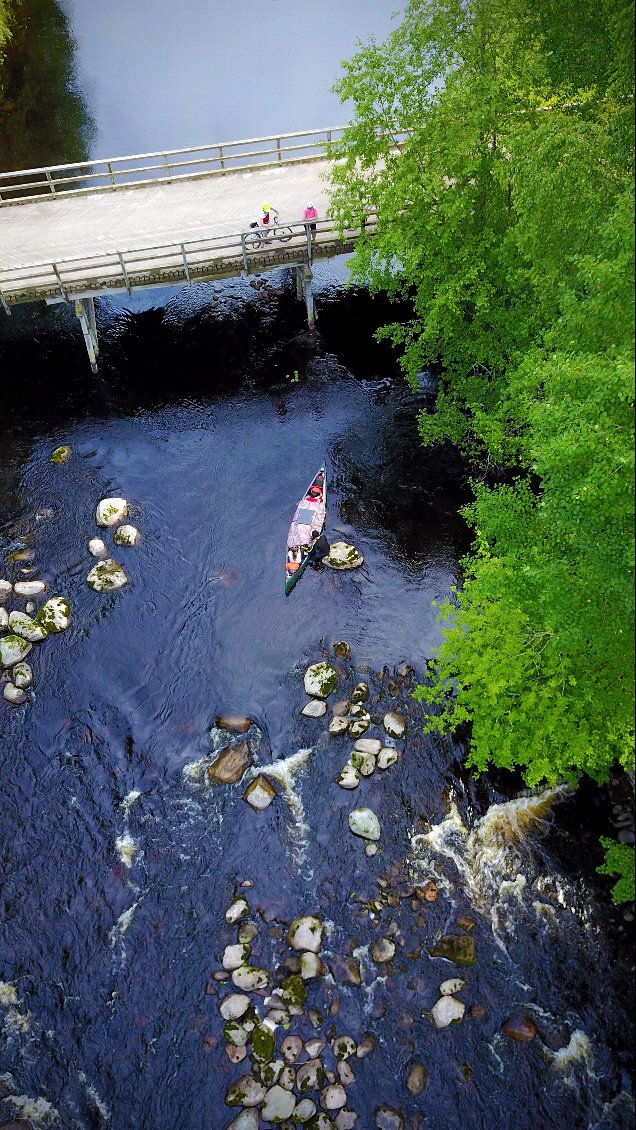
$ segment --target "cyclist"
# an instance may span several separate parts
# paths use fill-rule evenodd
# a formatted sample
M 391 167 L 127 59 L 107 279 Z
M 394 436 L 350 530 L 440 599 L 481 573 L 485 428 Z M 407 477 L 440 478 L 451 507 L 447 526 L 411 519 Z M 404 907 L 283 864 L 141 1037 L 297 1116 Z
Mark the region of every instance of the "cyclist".
M 261 212 L 260 219 L 261 225 L 264 230 L 264 238 L 267 238 L 269 234 L 269 227 L 274 225 L 274 216 L 277 215 L 277 210 L 272 208 L 270 204 L 266 202 L 264 202 L 261 207 Z

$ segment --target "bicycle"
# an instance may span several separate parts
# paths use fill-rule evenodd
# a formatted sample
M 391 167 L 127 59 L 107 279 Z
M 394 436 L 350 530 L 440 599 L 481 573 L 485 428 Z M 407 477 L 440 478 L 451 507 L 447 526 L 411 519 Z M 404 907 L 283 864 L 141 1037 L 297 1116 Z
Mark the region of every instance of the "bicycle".
M 262 227 L 259 221 L 255 221 L 250 224 L 250 232 L 246 235 L 244 240 L 246 249 L 254 251 L 258 250 L 264 244 L 268 243 L 271 239 L 283 242 L 288 242 L 292 237 L 292 229 L 287 226 L 280 226 L 280 216 L 276 213 L 272 213 L 272 219 L 269 225 Z

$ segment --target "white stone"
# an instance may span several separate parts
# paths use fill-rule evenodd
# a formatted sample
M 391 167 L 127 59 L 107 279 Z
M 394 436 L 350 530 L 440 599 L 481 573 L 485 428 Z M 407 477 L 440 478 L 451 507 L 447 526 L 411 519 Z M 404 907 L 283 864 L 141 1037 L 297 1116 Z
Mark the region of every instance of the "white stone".
M 31 617 L 24 613 L 17 611 L 12 611 L 9 617 L 9 627 L 10 631 L 30 642 L 36 642 L 47 638 L 48 633 L 44 627 L 40 624 L 35 622 Z
M 327 710 L 327 706 L 324 700 L 312 699 L 301 709 L 300 713 L 307 717 L 318 718 L 323 716 Z
M 32 649 L 32 644 L 16 634 L 10 634 L 0 638 L 0 662 L 4 668 L 12 667 L 22 661 L 29 653 Z
M 267 988 L 269 977 L 268 971 L 250 966 L 242 966 L 232 972 L 232 980 L 236 987 L 250 993 L 256 989 Z
M 99 538 L 91 538 L 88 543 L 88 550 L 91 555 L 97 557 L 105 557 L 107 554 L 107 548 L 103 540 Z
M 31 596 L 38 595 L 46 590 L 46 583 L 42 581 L 37 581 L 18 581 L 14 586 L 14 590 L 17 595 L 24 596 Z
M 237 1019 L 244 1015 L 244 1014 L 250 1006 L 251 1002 L 249 997 L 243 994 L 233 993 L 223 999 L 220 1005 L 220 1012 L 222 1017 L 226 1020 Z
M 403 737 L 406 731 L 406 723 L 404 717 L 392 711 L 384 715 L 383 723 L 385 731 L 393 738 L 398 739 Z
M 127 503 L 125 499 L 117 497 L 110 497 L 101 500 L 98 504 L 96 509 L 95 518 L 97 525 L 103 527 L 111 527 L 121 523 L 127 515 L 128 511 Z
M 349 718 L 346 716 L 335 716 L 330 720 L 329 727 L 329 733 L 332 735 L 338 735 L 346 732 L 349 724 Z
M 380 752 L 382 745 L 381 741 L 377 739 L 361 738 L 354 743 L 354 751 L 357 751 L 365 753 L 370 753 L 377 756 Z
M 32 669 L 28 663 L 24 662 L 20 662 L 14 666 L 12 674 L 14 685 L 18 688 L 23 689 L 29 687 L 33 681 L 33 674 Z
M 310 1059 L 316 1058 L 325 1047 L 325 1041 L 317 1037 L 306 1041 L 304 1047 Z
M 295 919 L 291 922 L 288 929 L 288 942 L 293 949 L 300 952 L 307 951 L 318 953 L 321 945 L 323 926 L 320 920 L 313 916 L 306 916 Z
M 357 1114 L 352 1111 L 343 1109 L 339 1113 L 335 1121 L 336 1130 L 353 1130 L 357 1120 Z
M 227 1127 L 226 1130 L 258 1130 L 259 1122 L 259 1115 L 257 1111 L 253 1109 L 243 1110 Z
M 46 630 L 50 634 L 58 633 L 67 629 L 70 623 L 70 603 L 65 597 L 55 596 L 50 598 L 42 605 L 38 611 L 36 619 Z
M 9 620 L 9 615 L 7 611 L 4 607 L 0 607 L 0 629 L 6 628 L 8 624 Z
M 458 1022 L 463 1018 L 465 1010 L 465 1005 L 450 995 L 443 995 L 435 1004 L 431 1012 L 431 1017 L 436 1027 L 440 1029 L 450 1025 L 451 1023 Z
M 279 1058 L 260 1065 L 259 1073 L 262 1080 L 267 1087 L 271 1087 L 278 1082 L 285 1065 L 283 1060 Z
M 337 688 L 337 675 L 334 669 L 327 663 L 323 661 L 312 665 L 306 671 L 304 677 L 304 688 L 306 693 L 310 696 L 324 699 Z
M 94 566 L 87 576 L 87 585 L 98 592 L 106 592 L 121 588 L 128 583 L 128 579 L 122 567 L 112 559 L 105 559 Z
M 301 954 L 300 963 L 300 974 L 303 980 L 308 980 L 320 975 L 322 971 L 322 964 L 317 954 L 310 952 L 305 952 Z
M 222 964 L 224 969 L 229 971 L 237 969 L 245 964 L 250 952 L 250 945 L 242 944 L 226 946 L 222 958 Z
M 387 938 L 379 938 L 373 944 L 371 950 L 372 959 L 379 964 L 391 961 L 395 955 L 396 949 L 395 943 L 391 940 Z
M 237 922 L 249 909 L 249 906 L 246 900 L 242 896 L 238 896 L 229 906 L 225 913 L 225 919 L 228 923 L 233 924 Z
M 266 1093 L 266 1089 L 261 1082 L 252 1075 L 248 1074 L 241 1077 L 237 1080 L 227 1089 L 225 1100 L 228 1105 L 242 1105 L 248 1107 L 255 1107 L 260 1105 L 265 1097 Z
M 349 722 L 348 727 L 348 734 L 352 737 L 357 737 L 366 732 L 370 724 L 370 718 L 367 714 L 362 717 L 355 719 Z
M 377 817 L 371 809 L 367 808 L 353 809 L 349 815 L 349 825 L 350 829 L 354 834 L 362 837 L 368 840 L 375 841 L 379 840 L 381 833 L 380 825 Z
M 355 1041 L 349 1034 L 344 1034 L 333 1039 L 331 1045 L 336 1060 L 341 1061 L 345 1061 L 356 1052 L 357 1046 Z
M 367 843 L 365 847 L 365 855 L 370 858 L 376 855 L 378 851 L 378 845 L 375 843 Z
M 323 559 L 324 564 L 332 568 L 344 570 L 358 568 L 363 564 L 364 558 L 354 546 L 343 542 L 334 542 L 331 545 L 329 554 Z
M 349 762 L 347 762 L 335 780 L 342 789 L 352 790 L 359 786 L 360 776 L 358 770 Z
M 294 1067 L 290 1065 L 286 1065 L 283 1069 L 280 1075 L 279 1082 L 284 1089 L 288 1091 L 294 1091 L 296 1083 L 296 1073 Z
M 0 579 L 0 601 L 4 601 L 8 598 L 11 593 L 13 589 L 12 583 L 4 579 Z
M 295 1122 L 303 1123 L 308 1121 L 313 1117 L 316 1112 L 316 1105 L 311 1099 L 303 1098 L 294 1109 L 292 1119 Z
M 336 1068 L 340 1083 L 345 1087 L 351 1085 L 355 1080 L 356 1076 L 348 1061 L 338 1061 Z
M 118 527 L 113 536 L 113 542 L 119 546 L 128 547 L 132 547 L 136 545 L 140 536 L 139 532 L 134 526 L 126 524 Z
M 278 1085 L 274 1085 L 266 1094 L 261 1113 L 261 1118 L 265 1121 L 275 1122 L 282 1121 L 290 1117 L 296 1104 L 295 1096 L 288 1090 Z
M 289 1035 L 283 1039 L 280 1049 L 282 1056 L 286 1063 L 291 1064 L 296 1062 L 302 1052 L 303 1046 L 303 1041 L 298 1035 Z
M 25 610 L 27 614 L 31 615 L 35 610 L 36 606 L 33 601 L 28 601 L 25 606 Z
M 365 752 L 354 749 L 349 757 L 352 764 L 359 772 L 364 777 L 368 777 L 374 772 L 376 765 L 376 758 L 374 754 L 369 752 Z
M 13 684 L 14 683 L 9 682 L 4 685 L 3 696 L 7 701 L 17 705 L 24 703 L 28 697 L 24 691 Z
M 347 1097 L 344 1088 L 341 1084 L 334 1084 L 323 1089 L 320 1095 L 320 1103 L 324 1110 L 338 1110 L 346 1105 Z
M 397 749 L 390 747 L 383 747 L 377 757 L 377 769 L 384 770 L 398 761 L 399 753 Z
M 465 981 L 459 978 L 452 978 L 445 981 L 439 986 L 439 990 L 442 996 L 452 995 L 460 991 L 465 984 Z
M 260 811 L 268 807 L 276 797 L 276 791 L 267 779 L 260 775 L 247 786 L 242 798 L 255 810 Z

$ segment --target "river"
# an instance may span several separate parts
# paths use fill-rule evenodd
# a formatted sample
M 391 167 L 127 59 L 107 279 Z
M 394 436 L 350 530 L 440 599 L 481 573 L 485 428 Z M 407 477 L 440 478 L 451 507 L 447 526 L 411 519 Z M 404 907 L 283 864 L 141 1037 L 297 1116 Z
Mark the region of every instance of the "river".
M 221 957 L 238 933 L 223 917 L 234 896 L 245 896 L 256 930 L 250 959 L 280 982 L 298 968 L 285 934 L 292 918 L 314 914 L 324 923 L 321 975 L 307 981 L 308 998 L 276 1036 L 374 1038 L 370 1055 L 351 1058 L 346 1100 L 360 1130 L 372 1130 L 381 1106 L 401 1112 L 405 1129 L 622 1130 L 633 1123 L 630 1070 L 633 963 L 621 914 L 611 909 L 595 878 L 599 833 L 608 833 L 608 796 L 590 787 L 527 795 L 509 775 L 472 780 L 462 765 L 465 743 L 424 734 L 425 712 L 410 696 L 440 638 L 435 605 L 458 581 L 471 536 L 458 510 L 470 499 L 469 472 L 451 450 L 424 453 L 418 446 L 415 413 L 431 403 L 435 376 L 424 372 L 417 394 L 405 387 L 390 351 L 373 340 L 373 329 L 397 313 L 361 290 L 345 290 L 346 264 L 339 260 L 317 268 L 318 337 L 310 342 L 289 275 L 276 271 L 256 286 L 237 281 L 99 302 L 100 377 L 91 377 L 75 319 L 64 312 L 22 308 L 2 328 L 3 411 L 0 420 L 1 575 L 14 582 L 34 575 L 71 602 L 71 627 L 33 647 L 34 687 L 25 706 L 0 705 L 0 789 L 3 876 L 0 933 L 0 1124 L 81 1130 L 224 1130 L 238 1113 L 224 1103 L 228 1089 L 250 1062 L 231 1063 L 223 1044 Z M 324 0 L 304 12 L 285 0 L 189 3 L 110 0 L 62 0 L 75 47 L 72 127 L 93 155 L 108 155 L 339 123 L 343 114 L 327 89 L 358 36 L 385 35 L 395 3 Z M 347 698 L 360 680 L 369 684 L 370 737 L 382 736 L 386 711 L 403 713 L 409 727 L 397 763 L 362 780 L 354 794 L 335 784 L 352 741 L 327 734 L 327 719 L 301 717 L 305 668 L 326 658 L 337 672 L 338 686 L 328 703 Z M 322 462 L 329 478 L 328 537 L 356 544 L 365 564 L 355 572 L 308 571 L 288 599 L 283 594 L 283 546 L 295 502 Z M 130 584 L 106 596 L 86 588 L 96 503 L 108 495 L 124 495 L 141 538 L 137 547 L 117 550 Z M 246 717 L 252 766 L 240 784 L 212 786 L 205 771 L 222 746 L 237 740 L 214 724 L 223 712 Z M 454 996 L 467 1006 L 461 1022 L 438 1030 L 430 1018 L 443 980 L 463 979 Z M 349 811 L 371 806 L 382 829 L 376 856 L 348 828 Z M 446 934 L 472 940 L 477 960 L 467 967 L 427 952 Z M 246 783 L 260 770 L 278 792 L 269 809 L 257 814 L 241 799 Z M 535 1039 L 520 1043 L 502 1034 L 502 1024 L 519 1011 L 537 1027 Z M 378 938 L 392 939 L 396 953 L 384 963 L 371 956 Z M 69 462 L 56 466 L 49 457 L 59 443 L 72 447 Z M 51 0 L 28 0 L 34 11 L 51 16 Z M 64 160 L 68 153 L 39 151 L 38 160 Z M 335 655 L 337 641 L 350 644 L 351 658 Z M 251 998 L 264 1016 L 264 993 Z

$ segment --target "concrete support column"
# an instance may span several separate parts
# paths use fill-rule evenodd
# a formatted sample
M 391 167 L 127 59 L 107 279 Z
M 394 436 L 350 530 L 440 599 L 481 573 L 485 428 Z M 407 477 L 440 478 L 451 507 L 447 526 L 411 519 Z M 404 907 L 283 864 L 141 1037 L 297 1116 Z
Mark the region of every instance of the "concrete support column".
M 97 364 L 97 357 L 99 353 L 99 346 L 94 301 L 92 297 L 75 300 L 75 312 L 80 322 L 92 371 L 95 375 L 98 371 Z
M 296 291 L 296 297 L 299 302 L 303 300 L 303 266 L 296 266 L 295 269 Z
M 308 326 L 310 331 L 314 331 L 317 315 L 312 287 L 313 272 L 309 266 L 302 267 L 303 286 L 307 315 Z

